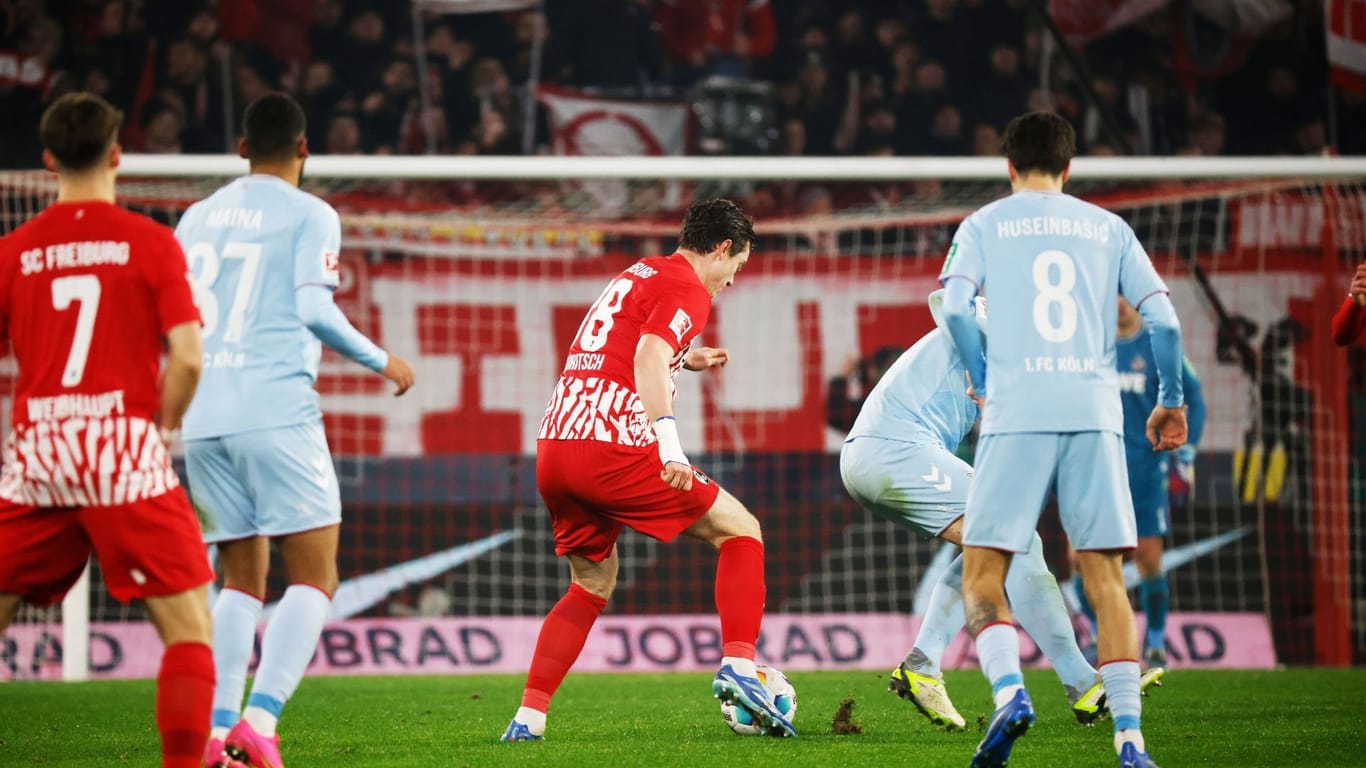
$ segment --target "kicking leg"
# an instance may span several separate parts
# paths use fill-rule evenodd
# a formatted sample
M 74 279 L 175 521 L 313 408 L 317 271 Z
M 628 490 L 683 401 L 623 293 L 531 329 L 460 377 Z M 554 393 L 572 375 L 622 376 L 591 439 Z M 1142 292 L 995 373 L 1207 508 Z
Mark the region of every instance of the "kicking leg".
M 715 600 L 721 627 L 723 650 L 722 665 L 713 682 L 713 695 L 746 708 L 774 735 L 795 735 L 795 729 L 773 703 L 771 695 L 758 681 L 755 663 L 755 648 L 762 622 L 766 590 L 764 578 L 764 549 L 758 520 L 737 500 L 722 489 L 709 511 L 683 533 L 708 543 L 717 548 L 719 554 L 715 587 Z

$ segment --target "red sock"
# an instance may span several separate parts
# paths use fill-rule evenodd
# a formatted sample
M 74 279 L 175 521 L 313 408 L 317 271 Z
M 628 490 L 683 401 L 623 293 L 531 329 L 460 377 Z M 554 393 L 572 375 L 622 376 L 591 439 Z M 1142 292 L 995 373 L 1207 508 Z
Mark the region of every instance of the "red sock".
M 548 614 L 540 630 L 521 705 L 546 713 L 550 701 L 580 653 L 591 629 L 606 604 L 606 600 L 591 593 L 577 584 L 571 584 L 566 593 Z
M 211 646 L 203 643 L 182 642 L 167 647 L 164 652 L 158 676 L 156 707 L 156 718 L 162 746 L 163 768 L 197 768 L 201 766 L 210 728 L 210 716 L 215 683 L 215 670 Z
M 759 634 L 763 615 L 766 593 L 764 577 L 764 545 L 757 539 L 745 535 L 727 540 L 720 548 L 715 588 L 715 601 L 720 621 L 724 656 L 755 659 L 755 647 Z

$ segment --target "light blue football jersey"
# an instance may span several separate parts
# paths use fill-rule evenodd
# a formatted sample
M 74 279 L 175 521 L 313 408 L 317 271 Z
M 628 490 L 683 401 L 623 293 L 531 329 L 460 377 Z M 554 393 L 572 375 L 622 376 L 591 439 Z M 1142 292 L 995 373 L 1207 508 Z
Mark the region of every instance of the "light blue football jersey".
M 865 436 L 911 443 L 942 446 L 952 453 L 970 431 L 978 416 L 978 408 L 967 395 L 966 371 L 947 332 L 935 313 L 937 328 L 924 336 L 901 355 L 875 385 L 863 404 L 845 442 Z
M 1036 432 L 1056 433 L 1090 431 L 1123 432 L 1123 415 L 1115 366 L 1116 295 L 1123 295 L 1136 307 L 1151 294 L 1168 291 L 1130 227 L 1120 217 L 1097 206 L 1063 193 L 1021 191 L 979 209 L 960 224 L 941 274 L 941 283 L 957 276 L 973 282 L 988 304 L 986 398 L 981 434 Z
M 233 181 L 186 211 L 175 231 L 185 251 L 204 325 L 205 366 L 197 391 L 183 422 L 184 439 L 199 439 L 301 423 L 321 419 L 320 398 L 314 387 L 321 355 L 321 342 L 299 319 L 295 290 L 309 283 L 335 288 L 339 280 L 340 220 L 334 209 L 322 200 L 272 175 L 250 175 Z

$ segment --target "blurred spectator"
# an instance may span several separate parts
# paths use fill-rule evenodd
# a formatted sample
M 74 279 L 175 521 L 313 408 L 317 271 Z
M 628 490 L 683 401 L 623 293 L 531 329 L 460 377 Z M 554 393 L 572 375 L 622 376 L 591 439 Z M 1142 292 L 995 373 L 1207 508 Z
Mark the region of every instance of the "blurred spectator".
M 332 117 L 327 128 L 325 146 L 325 153 L 338 155 L 359 154 L 361 150 L 361 142 L 360 125 L 354 115 L 343 113 Z
M 925 0 L 923 13 L 916 15 L 909 27 L 911 36 L 926 58 L 942 62 L 950 72 L 958 73 L 961 82 L 955 81 L 954 86 L 965 87 L 971 84 L 970 59 L 974 52 L 982 50 L 982 41 L 978 40 L 967 26 L 966 18 L 960 11 L 957 0 Z
M 1223 153 L 1226 137 L 1226 126 L 1223 117 L 1216 113 L 1206 111 L 1197 115 L 1191 122 L 1189 147 L 1194 150 L 1194 154 L 1206 156 L 1217 156 Z
M 1001 134 L 994 125 L 987 123 L 980 123 L 973 129 L 973 145 L 972 154 L 976 156 L 1000 157 L 1003 151 Z
M 415 107 L 416 87 L 416 76 L 411 62 L 403 59 L 393 59 L 384 68 L 378 84 L 378 88 L 370 92 L 360 102 L 361 131 L 366 140 L 366 149 L 373 152 L 392 153 L 396 151 L 404 121 Z
M 686 85 L 705 75 L 743 76 L 749 74 L 752 61 L 765 58 L 773 53 L 776 42 L 776 32 L 770 0 L 658 0 L 655 11 L 660 27 L 661 40 L 671 60 L 679 65 L 680 81 Z
M 349 22 L 343 48 L 333 60 L 343 81 L 355 89 L 366 91 L 376 86 L 385 65 L 392 55 L 386 45 L 386 30 L 383 16 L 375 10 L 366 10 L 356 16 Z
M 985 73 L 971 88 L 972 99 L 970 103 L 974 119 L 1002 127 L 1012 118 L 1024 110 L 1025 101 L 1030 85 L 1023 73 L 1020 50 L 1015 46 L 1003 43 L 990 49 L 988 56 L 988 65 Z
M 560 35 L 555 56 L 562 68 L 559 73 L 564 82 L 575 85 L 608 88 L 642 88 L 657 82 L 662 74 L 664 64 L 658 32 L 647 0 L 578 0 L 573 3 L 552 3 L 547 8 L 552 28 Z
M 961 111 L 954 104 L 944 104 L 935 112 L 927 144 L 927 154 L 939 156 L 967 155 L 969 146 L 963 125 L 963 117 Z
M 329 118 L 342 100 L 343 91 L 337 82 L 332 65 L 324 60 L 314 60 L 307 65 L 300 80 L 298 99 L 305 112 L 307 127 L 307 136 L 310 146 L 320 151 L 326 144 L 326 136 Z
M 222 152 L 226 150 L 223 114 L 224 101 L 220 78 L 211 69 L 207 50 L 188 36 L 174 40 L 167 49 L 159 87 L 165 101 L 173 101 L 181 107 L 185 125 L 182 134 L 182 142 L 187 153 Z
M 181 136 L 183 125 L 181 113 L 173 107 L 161 101 L 151 101 L 142 110 L 143 139 L 139 151 L 155 154 L 178 154 L 182 153 Z
M 342 0 L 317 0 L 313 17 L 313 24 L 309 32 L 309 42 L 312 56 L 315 61 L 337 62 L 346 55 L 347 35 L 343 22 L 343 11 Z

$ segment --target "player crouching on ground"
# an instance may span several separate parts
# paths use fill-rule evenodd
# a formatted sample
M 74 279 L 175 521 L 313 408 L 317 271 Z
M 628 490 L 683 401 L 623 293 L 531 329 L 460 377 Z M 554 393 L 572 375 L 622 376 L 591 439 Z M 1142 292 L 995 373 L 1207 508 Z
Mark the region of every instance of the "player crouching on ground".
M 764 607 L 764 553 L 759 523 L 743 505 L 688 461 L 680 442 L 672 411 L 673 379 L 679 369 L 704 370 L 727 363 L 727 350 L 691 346 L 708 322 L 711 299 L 732 282 L 749 257 L 755 237 L 751 222 L 734 202 L 716 199 L 694 202 L 685 216 L 676 254 L 643 259 L 614 278 L 587 313 L 570 347 L 565 367 L 546 409 L 537 443 L 537 485 L 552 518 L 557 555 L 567 557 L 573 582 L 541 626 L 520 707 L 501 738 L 504 742 L 542 739 L 550 700 L 582 650 L 586 637 L 613 591 L 618 574 L 617 538 L 623 526 L 666 542 L 681 534 L 713 544 L 719 550 L 715 594 L 723 645 L 722 665 L 713 682 L 713 695 L 750 711 L 770 735 L 795 736 L 795 731 L 757 677 L 754 658 Z

